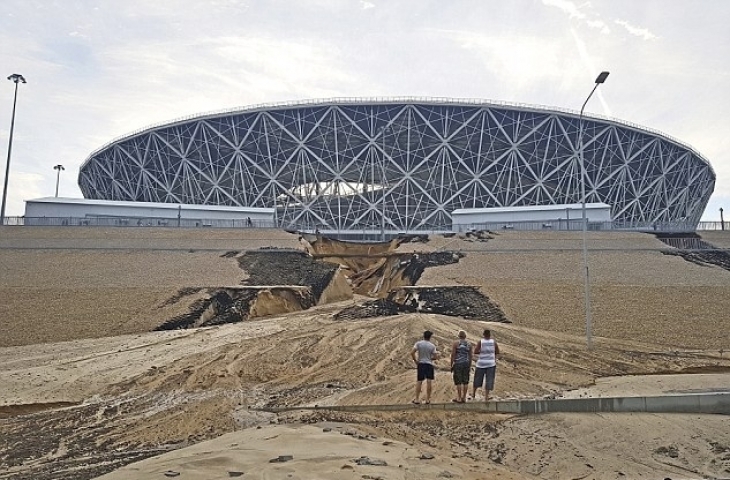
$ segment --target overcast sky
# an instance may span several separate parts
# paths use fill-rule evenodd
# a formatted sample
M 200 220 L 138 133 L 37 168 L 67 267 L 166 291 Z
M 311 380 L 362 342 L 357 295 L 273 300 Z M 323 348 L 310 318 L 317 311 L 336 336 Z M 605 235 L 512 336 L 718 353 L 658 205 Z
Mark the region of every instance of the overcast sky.
M 62 164 L 60 196 L 82 197 L 77 184 L 78 168 L 91 152 L 114 138 L 149 125 L 200 113 L 254 104 L 327 97 L 424 96 L 489 99 L 579 110 L 600 70 L 609 70 L 611 75 L 585 110 L 662 131 L 694 147 L 710 161 L 717 175 L 715 192 L 702 219 L 717 220 L 721 206 L 730 214 L 730 0 L 419 0 L 304 0 L 276 1 L 224 0 L 0 0 L 0 63 L 3 77 L 20 72 L 29 82 L 19 88 L 6 215 L 23 215 L 25 199 L 54 195 L 56 176 L 53 165 Z M 5 79 L 0 90 L 0 178 L 4 178 L 14 85 Z

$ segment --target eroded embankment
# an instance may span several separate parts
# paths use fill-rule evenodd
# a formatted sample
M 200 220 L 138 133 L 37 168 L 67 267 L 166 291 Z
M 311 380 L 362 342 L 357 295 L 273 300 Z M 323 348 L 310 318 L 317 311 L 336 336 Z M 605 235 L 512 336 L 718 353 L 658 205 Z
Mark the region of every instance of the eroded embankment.
M 174 303 L 185 297 L 205 290 L 206 296 L 193 302 L 189 307 L 189 311 L 164 322 L 155 330 L 169 330 L 210 326 L 243 321 L 268 315 L 287 313 L 304 310 L 318 304 L 352 298 L 352 292 L 336 265 L 317 261 L 304 252 L 289 250 L 264 249 L 246 252 L 240 256 L 238 252 L 226 252 L 223 256 L 236 259 L 239 265 L 249 276 L 240 286 L 234 286 L 182 289 L 165 303 Z
M 677 234 L 661 233 L 656 235 L 657 238 L 674 249 L 661 251 L 666 255 L 676 255 L 681 257 L 687 261 L 703 266 L 717 266 L 726 270 L 730 271 L 730 254 L 726 249 L 721 249 L 710 243 L 702 239 L 701 236 L 695 233 L 685 233 Z
M 333 240 L 319 235 L 302 235 L 301 242 L 307 251 L 267 248 L 243 253 L 231 251 L 222 255 L 227 258 L 235 258 L 240 266 L 249 276 L 240 287 L 183 288 L 166 303 L 174 303 L 187 296 L 205 290 L 206 296 L 191 303 L 188 312 L 164 322 L 157 330 L 201 327 L 243 321 L 267 315 L 299 311 L 319 305 L 353 298 L 353 293 L 376 299 L 340 312 L 336 318 L 365 318 L 411 312 L 437 313 L 474 319 L 507 322 L 507 318 L 498 306 L 474 287 L 414 287 L 426 268 L 457 263 L 464 257 L 461 253 L 448 251 L 400 253 L 396 251 L 403 243 L 428 241 L 426 236 L 403 236 L 387 242 L 373 243 L 356 243 Z

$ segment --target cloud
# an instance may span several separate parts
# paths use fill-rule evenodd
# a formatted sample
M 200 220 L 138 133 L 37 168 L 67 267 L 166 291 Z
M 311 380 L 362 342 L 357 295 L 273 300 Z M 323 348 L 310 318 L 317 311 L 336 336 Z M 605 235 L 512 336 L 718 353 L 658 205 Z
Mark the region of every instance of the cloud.
M 494 35 L 478 32 L 441 30 L 440 34 L 456 43 L 463 49 L 471 52 L 473 60 L 485 65 L 493 81 L 507 84 L 513 92 L 523 89 L 527 89 L 540 84 L 553 84 L 578 73 L 576 64 L 565 52 L 561 41 L 522 34 L 510 35 L 502 33 Z
M 588 51 L 585 42 L 580 38 L 575 30 L 571 29 L 570 31 L 575 41 L 577 49 L 583 64 L 588 75 L 595 75 L 599 70 Z M 598 98 L 603 108 L 604 115 L 608 116 L 612 116 L 612 113 L 601 91 L 598 89 Z
M 6 215 L 11 216 L 21 216 L 25 210 L 25 200 L 47 196 L 51 196 L 55 193 L 52 191 L 44 193 L 44 176 L 37 173 L 31 173 L 15 169 L 11 163 L 11 174 L 9 178 L 6 209 Z
M 16 71 L 29 79 L 19 96 L 9 195 L 23 199 L 39 195 L 40 191 L 26 193 L 17 173 L 40 175 L 46 180 L 39 189 L 52 195 L 56 179 L 52 166 L 61 162 L 68 169 L 60 176 L 63 195 L 79 196 L 76 169 L 91 151 L 122 134 L 184 116 L 254 104 L 342 96 L 426 96 L 475 97 L 569 108 L 577 112 L 601 69 L 612 71 L 608 83 L 598 89 L 586 108 L 667 133 L 689 143 L 709 159 L 718 175 L 715 198 L 730 197 L 730 161 L 726 161 L 728 121 L 724 106 L 728 104 L 727 78 L 730 73 L 730 40 L 725 20 L 730 14 L 730 2 L 709 2 L 701 9 L 688 9 L 680 2 L 623 0 L 594 2 L 583 0 L 513 0 L 494 7 L 493 2 L 397 2 L 321 0 L 254 2 L 247 0 L 126 0 L 122 2 L 29 2 L 25 0 L 2 0 L 0 20 L 0 62 L 8 67 L 5 76 Z M 13 95 L 11 82 L 0 81 L 0 158 L 5 158 Z
M 609 34 L 611 30 L 610 29 L 609 27 L 604 21 L 600 20 L 590 20 L 586 22 L 589 27 L 597 29 L 602 33 L 605 34 Z
M 645 28 L 642 28 L 631 25 L 629 22 L 622 20 L 617 19 L 613 22 L 623 27 L 631 34 L 638 37 L 642 38 L 646 40 L 654 40 L 658 38 L 658 37 Z
M 570 18 L 586 19 L 586 14 L 580 11 L 576 4 L 568 0 L 542 0 L 543 4 L 549 6 L 555 7 L 559 9 L 568 14 Z

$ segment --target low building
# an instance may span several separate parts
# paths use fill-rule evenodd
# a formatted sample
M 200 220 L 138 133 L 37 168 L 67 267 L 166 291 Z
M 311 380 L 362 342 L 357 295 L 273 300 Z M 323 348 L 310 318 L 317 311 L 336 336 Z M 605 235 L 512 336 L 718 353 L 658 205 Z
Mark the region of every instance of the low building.
M 95 200 L 72 198 L 47 197 L 36 199 L 26 200 L 24 225 L 95 225 L 128 226 L 235 227 L 271 227 L 275 225 L 274 218 L 275 208 L 238 207 L 207 205 Z
M 583 215 L 581 203 L 573 204 L 528 206 L 464 209 L 454 210 L 451 215 L 453 220 L 452 229 L 456 232 L 461 232 L 480 229 L 491 230 L 507 229 L 530 230 L 546 229 L 565 230 L 582 230 Z M 586 203 L 585 208 L 589 229 L 596 230 L 610 229 L 612 220 L 610 205 L 603 203 Z

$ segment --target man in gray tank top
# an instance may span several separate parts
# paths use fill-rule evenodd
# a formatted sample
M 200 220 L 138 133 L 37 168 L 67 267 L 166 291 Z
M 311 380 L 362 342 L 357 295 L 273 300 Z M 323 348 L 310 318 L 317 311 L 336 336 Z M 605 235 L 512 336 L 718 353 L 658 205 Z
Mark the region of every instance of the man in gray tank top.
M 456 387 L 456 396 L 452 401 L 458 403 L 465 403 L 467 394 L 472 360 L 472 344 L 466 340 L 466 332 L 462 330 L 458 334 L 458 340 L 453 343 L 451 354 L 451 369 L 453 376 L 453 380 Z

